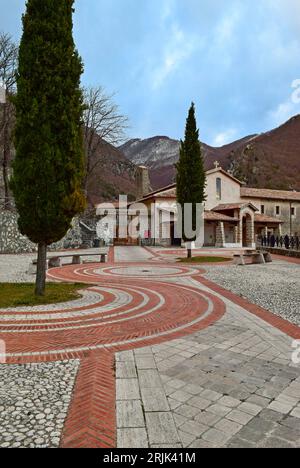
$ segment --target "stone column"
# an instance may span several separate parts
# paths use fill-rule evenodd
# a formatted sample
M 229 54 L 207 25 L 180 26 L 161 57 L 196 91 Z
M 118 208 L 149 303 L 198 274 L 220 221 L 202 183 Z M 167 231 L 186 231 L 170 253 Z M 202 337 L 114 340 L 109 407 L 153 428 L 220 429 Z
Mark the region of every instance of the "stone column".
M 249 247 L 253 248 L 255 244 L 254 233 L 254 219 L 251 217 L 247 217 L 246 224 L 246 239 L 247 247 Z
M 216 247 L 221 247 L 221 248 L 225 246 L 225 235 L 224 222 L 218 222 L 216 230 Z
M 240 242 L 240 236 L 239 227 L 237 224 L 234 228 L 234 242 L 235 244 L 239 244 Z

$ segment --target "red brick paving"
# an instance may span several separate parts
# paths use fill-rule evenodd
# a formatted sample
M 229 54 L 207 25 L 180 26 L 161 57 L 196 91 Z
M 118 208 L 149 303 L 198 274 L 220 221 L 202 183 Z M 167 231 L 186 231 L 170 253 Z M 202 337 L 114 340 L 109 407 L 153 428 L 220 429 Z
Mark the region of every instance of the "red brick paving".
M 65 424 L 61 444 L 61 448 L 112 448 L 116 447 L 115 392 L 114 354 L 111 352 L 103 351 L 88 358 L 82 359 L 76 381 L 73 397 Z
M 106 318 L 106 314 L 113 315 L 115 311 L 100 314 L 93 317 L 93 322 L 88 322 L 89 318 L 83 317 L 74 324 L 68 325 L 68 319 L 55 319 L 56 325 L 52 325 L 50 320 L 45 327 L 40 325 L 40 321 L 35 321 L 33 325 L 24 324 L 19 333 L 11 333 L 16 328 L 12 322 L 9 330 L 1 333 L 1 337 L 6 343 L 7 353 L 31 353 L 57 351 L 57 355 L 49 355 L 31 356 L 12 356 L 7 358 L 8 363 L 46 360 L 65 359 L 86 355 L 86 350 L 82 351 L 78 348 L 97 346 L 97 347 L 116 343 L 119 349 L 125 346 L 118 343 L 141 338 L 145 338 L 145 343 L 149 345 L 154 341 L 160 342 L 182 335 L 177 329 L 184 326 L 183 334 L 188 334 L 193 330 L 201 329 L 221 317 L 225 312 L 224 304 L 212 295 L 192 287 L 152 281 L 149 285 L 144 281 L 127 281 L 127 286 L 120 284 L 117 289 L 131 292 L 133 299 L 130 305 L 121 306 L 116 309 L 116 313 L 122 313 L 122 317 L 117 315 L 116 319 L 130 319 L 122 322 L 109 323 L 113 318 Z M 141 304 L 141 298 L 132 293 L 131 287 L 147 294 L 150 301 L 146 304 Z M 206 317 L 193 326 L 188 324 L 194 321 L 200 319 L 207 310 L 208 304 L 207 300 L 211 301 L 214 310 Z M 104 286 L 119 283 L 117 279 L 108 278 L 100 284 Z M 127 308 L 139 306 L 138 311 L 125 313 Z M 166 332 L 170 333 L 165 336 L 156 337 L 155 335 Z M 158 294 L 162 295 L 165 302 L 161 304 Z M 138 347 L 139 343 L 132 343 L 130 347 Z M 157 310 L 147 313 L 151 309 L 156 307 Z M 78 325 L 79 328 L 70 328 Z M 38 331 L 41 326 L 43 331 Z M 88 328 L 82 328 L 88 324 Z M 68 348 L 71 351 L 63 351 Z M 32 333 L 27 332 L 34 329 Z
M 96 279 L 90 270 L 100 265 L 91 265 L 88 272 L 83 275 L 75 274 L 79 267 L 70 266 L 51 271 L 63 280 L 95 283 L 100 286 L 123 289 L 147 290 L 149 302 L 145 307 L 141 306 L 139 313 L 143 312 L 158 303 L 154 291 L 161 293 L 167 302 L 159 310 L 148 315 L 115 325 L 104 323 L 108 314 L 90 315 L 71 320 L 84 324 L 90 318 L 96 319 L 94 326 L 88 329 L 50 331 L 52 321 L 49 321 L 49 331 L 15 334 L 9 332 L 1 335 L 7 343 L 7 352 L 28 352 L 37 351 L 44 352 L 61 347 L 62 350 L 70 347 L 107 344 L 139 337 L 141 341 L 134 343 L 118 344 L 108 349 L 89 351 L 68 351 L 51 355 L 25 356 L 9 358 L 8 362 L 21 363 L 80 358 L 81 362 L 68 415 L 63 432 L 61 448 L 112 448 L 116 446 L 115 395 L 114 357 L 115 352 L 156 344 L 185 336 L 210 326 L 222 317 L 226 310 L 224 302 L 212 294 L 201 292 L 197 289 L 176 284 L 160 282 L 154 280 L 128 279 L 113 275 Z M 300 338 L 300 328 L 288 322 L 205 279 L 199 273 L 192 276 L 200 283 L 242 307 L 295 339 Z M 124 312 L 123 318 L 133 318 L 134 314 L 126 313 L 126 308 L 141 304 L 138 294 L 132 294 L 132 304 L 118 308 L 118 312 Z M 205 312 L 207 305 L 206 298 L 213 304 L 213 311 L 201 321 L 192 325 L 188 324 Z M 24 328 L 37 329 L 39 321 L 28 321 Z M 104 294 L 104 300 L 100 303 L 101 307 L 112 300 L 112 294 Z M 114 250 L 110 249 L 108 261 L 112 264 L 114 259 Z M 171 332 L 165 336 L 154 336 L 165 331 Z M 68 319 L 54 319 L 63 325 Z M 185 329 L 176 331 L 176 327 L 188 325 Z M 96 306 L 92 306 L 76 310 L 88 310 Z

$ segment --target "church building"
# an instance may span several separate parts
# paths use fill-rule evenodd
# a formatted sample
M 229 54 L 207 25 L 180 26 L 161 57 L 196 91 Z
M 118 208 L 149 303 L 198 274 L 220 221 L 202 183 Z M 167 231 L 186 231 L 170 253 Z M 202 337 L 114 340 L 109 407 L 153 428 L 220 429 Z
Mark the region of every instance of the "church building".
M 213 247 L 223 247 L 233 248 L 248 247 L 255 248 L 258 236 L 279 235 L 300 235 L 300 192 L 247 188 L 243 183 L 221 168 L 217 162 L 215 168 L 207 172 L 206 199 L 204 210 L 203 231 L 201 245 Z M 145 232 L 142 236 L 141 242 L 159 246 L 181 245 L 181 239 L 177 239 L 176 230 L 177 213 L 176 192 L 176 183 L 149 193 L 144 192 L 148 182 L 148 175 L 144 167 L 142 173 L 146 179 L 144 181 L 142 176 L 137 180 L 140 187 L 139 193 L 144 195 L 137 201 L 147 206 L 152 219 L 151 230 Z

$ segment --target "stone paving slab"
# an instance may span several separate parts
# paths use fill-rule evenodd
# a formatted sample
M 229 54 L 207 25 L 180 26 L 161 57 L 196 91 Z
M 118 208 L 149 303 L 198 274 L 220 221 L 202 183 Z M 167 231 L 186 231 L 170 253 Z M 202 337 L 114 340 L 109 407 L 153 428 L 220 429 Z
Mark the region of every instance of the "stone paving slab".
M 147 410 L 155 410 L 155 406 L 149 408 L 143 407 L 145 418 L 143 434 L 147 434 L 147 445 L 152 446 L 156 444 L 155 436 L 165 430 L 164 421 L 168 421 L 168 426 L 173 428 L 171 432 L 165 431 L 165 436 L 171 439 L 164 443 L 175 444 L 174 424 L 182 447 L 198 448 L 207 447 L 300 447 L 300 367 L 293 364 L 291 360 L 292 350 L 292 339 L 282 332 L 226 299 L 227 313 L 223 318 L 208 328 L 183 338 L 134 351 L 130 358 L 134 360 L 138 375 L 138 382 L 142 396 L 145 387 L 154 398 L 156 388 L 161 400 L 168 403 L 169 409 L 163 413 L 147 412 Z M 146 370 L 137 369 L 142 364 L 151 363 L 151 369 Z M 117 378 L 117 389 L 120 385 L 124 390 L 124 382 Z M 117 361 L 126 359 L 122 352 L 117 355 Z M 181 278 L 180 283 L 185 283 L 189 280 Z

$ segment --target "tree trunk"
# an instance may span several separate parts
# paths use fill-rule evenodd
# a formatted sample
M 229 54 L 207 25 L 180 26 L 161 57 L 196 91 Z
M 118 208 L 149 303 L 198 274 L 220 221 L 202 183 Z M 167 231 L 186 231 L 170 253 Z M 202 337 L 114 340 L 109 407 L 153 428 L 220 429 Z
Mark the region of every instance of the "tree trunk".
M 4 190 L 4 209 L 9 211 L 10 207 L 9 184 L 9 175 L 8 171 L 10 156 L 10 142 L 9 125 L 10 125 L 9 118 L 9 113 L 8 106 L 7 102 L 4 106 L 4 113 L 3 120 L 4 118 L 3 141 L 3 163 L 2 168 L 3 172 Z
M 44 243 L 39 243 L 38 248 L 37 272 L 36 279 L 36 283 L 35 294 L 38 296 L 45 296 L 46 271 L 47 249 L 47 245 Z
M 187 258 L 190 259 L 192 258 L 192 251 L 193 243 L 191 241 L 187 241 L 189 242 L 186 242 L 187 254 Z

